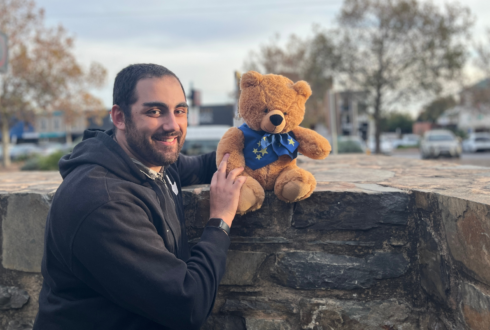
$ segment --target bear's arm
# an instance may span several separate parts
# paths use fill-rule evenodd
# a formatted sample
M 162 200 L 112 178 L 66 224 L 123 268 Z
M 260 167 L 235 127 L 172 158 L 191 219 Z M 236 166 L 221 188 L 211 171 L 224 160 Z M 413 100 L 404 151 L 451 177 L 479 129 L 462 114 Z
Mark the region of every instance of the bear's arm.
M 304 155 L 310 158 L 315 159 L 323 159 L 327 157 L 331 150 L 331 147 L 327 139 L 326 139 L 316 132 L 312 130 L 301 127 L 296 127 L 293 131 L 295 138 L 299 143 L 299 147 L 298 151 Z
M 226 153 L 230 154 L 227 165 L 227 172 L 239 167 L 245 167 L 245 159 L 243 154 L 244 142 L 244 136 L 242 131 L 236 127 L 232 127 L 227 131 L 221 139 L 217 147 L 216 160 L 218 168 L 222 159 Z

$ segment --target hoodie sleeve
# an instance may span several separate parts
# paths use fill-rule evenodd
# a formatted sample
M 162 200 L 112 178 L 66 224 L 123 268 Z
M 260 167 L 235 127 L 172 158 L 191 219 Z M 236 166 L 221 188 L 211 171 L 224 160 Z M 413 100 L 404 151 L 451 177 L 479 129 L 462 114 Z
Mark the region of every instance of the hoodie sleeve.
M 127 202 L 112 201 L 105 204 L 85 218 L 79 228 L 72 245 L 72 270 L 77 277 L 103 296 L 124 308 L 172 329 L 199 329 L 211 311 L 217 292 L 219 283 L 225 271 L 226 263 L 226 255 L 230 242 L 228 235 L 218 228 L 206 228 L 202 234 L 200 242 L 192 248 L 190 259 L 186 262 L 178 259 L 165 248 L 162 238 L 158 235 L 145 210 L 141 207 Z
M 217 171 L 216 162 L 216 152 L 212 152 L 207 154 L 196 156 L 187 156 L 180 153 L 177 165 L 181 182 L 181 186 L 186 186 L 198 184 L 210 184 L 213 174 Z

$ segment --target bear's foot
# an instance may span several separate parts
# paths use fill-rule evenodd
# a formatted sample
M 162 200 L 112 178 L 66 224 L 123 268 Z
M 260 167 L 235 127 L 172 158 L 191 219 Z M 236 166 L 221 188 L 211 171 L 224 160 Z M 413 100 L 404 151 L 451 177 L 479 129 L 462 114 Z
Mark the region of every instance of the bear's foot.
M 237 214 L 242 215 L 248 212 L 254 211 L 260 208 L 265 198 L 265 193 L 262 187 L 254 178 L 248 177 L 247 180 L 241 188 L 239 201 L 238 203 Z
M 316 187 L 316 181 L 314 177 L 311 173 L 296 166 L 292 166 L 282 172 L 276 180 L 276 182 L 274 190 L 277 197 L 283 201 L 291 203 L 299 201 L 309 197 L 313 192 Z
M 302 199 L 310 192 L 311 188 L 311 186 L 307 184 L 300 182 L 292 181 L 294 182 L 288 182 L 283 188 L 282 193 L 282 197 L 288 201 L 289 202 L 294 202 Z

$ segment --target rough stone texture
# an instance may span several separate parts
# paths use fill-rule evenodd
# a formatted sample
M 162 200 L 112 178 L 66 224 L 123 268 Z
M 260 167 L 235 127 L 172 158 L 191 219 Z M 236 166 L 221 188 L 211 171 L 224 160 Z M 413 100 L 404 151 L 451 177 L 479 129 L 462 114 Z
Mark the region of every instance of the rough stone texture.
M 29 299 L 29 295 L 25 290 L 15 287 L 8 287 L 0 285 L 0 310 L 17 309 L 21 308 L 27 303 Z
M 392 253 L 375 253 L 362 258 L 353 257 L 341 255 L 336 255 L 320 252 L 290 252 L 277 254 L 277 267 L 274 276 L 281 285 L 298 289 L 330 289 L 349 290 L 363 288 L 368 288 L 374 285 L 377 280 L 392 278 L 401 276 L 406 272 L 409 264 L 402 254 Z
M 33 328 L 33 322 L 31 321 L 17 320 L 13 320 L 15 321 L 10 321 L 6 330 L 32 330 Z
M 262 209 L 235 219 L 231 231 L 231 248 L 227 274 L 221 287 L 211 316 L 203 329 L 295 329 L 338 330 L 374 329 L 389 330 L 426 329 L 435 330 L 488 329 L 490 275 L 489 245 L 490 168 L 380 156 L 349 155 L 328 157 L 325 161 L 315 161 L 302 157 L 297 158 L 299 165 L 313 173 L 318 181 L 316 190 L 310 199 L 298 203 L 288 204 L 278 200 L 272 192 L 268 192 Z M 0 329 L 30 329 L 38 308 L 38 296 L 42 280 L 40 273 L 25 271 L 39 266 L 42 248 L 37 231 L 42 231 L 46 215 L 26 205 L 30 203 L 42 209 L 43 196 L 51 196 L 61 181 L 59 173 L 30 173 L 0 174 L 0 246 L 5 247 L 0 255 L 0 285 L 21 288 L 27 291 L 31 299 L 21 308 L 4 310 L 0 313 Z M 209 216 L 209 186 L 186 187 L 183 192 L 187 228 L 191 242 L 197 242 Z M 16 259 L 13 269 L 2 267 L 12 262 L 8 255 L 13 250 L 24 259 Z M 12 246 L 12 229 L 25 242 Z M 32 260 L 24 260 L 34 250 L 40 253 Z M 15 201 L 16 193 L 22 193 L 26 200 Z
M 249 330 L 291 330 L 291 328 L 287 321 L 282 320 L 268 319 L 263 319 L 247 318 L 246 321 L 246 329 Z
M 211 315 L 206 322 L 201 328 L 201 330 L 218 330 L 216 329 L 225 330 L 247 330 L 245 324 L 245 320 L 241 317 L 234 316 L 228 315 Z
M 382 301 L 359 302 L 357 301 L 342 301 L 334 299 L 302 299 L 300 303 L 301 309 L 301 329 L 322 330 L 326 329 L 345 330 L 378 330 L 382 329 L 389 330 L 395 329 L 412 330 L 418 330 L 416 315 L 413 315 L 410 307 L 406 302 L 393 299 Z
M 256 252 L 249 252 L 228 250 L 226 272 L 221 282 L 221 285 L 252 285 L 255 277 L 261 264 L 262 264 L 266 257 L 266 253 Z
M 44 242 L 44 231 L 46 219 L 50 205 L 50 196 L 39 194 L 13 194 L 8 197 L 8 202 L 6 215 L 2 221 L 3 242 L 2 253 L 2 263 L 4 268 L 29 272 L 41 272 L 40 266 L 43 254 Z
M 490 225 L 489 206 L 470 202 L 464 200 L 442 196 L 439 196 L 439 200 L 443 223 L 446 230 L 447 240 L 450 252 L 454 259 L 464 265 L 462 269 L 464 272 L 478 280 L 490 285 Z
M 255 313 L 269 315 L 277 314 L 281 313 L 286 314 L 294 314 L 298 312 L 297 302 L 290 299 L 286 299 L 270 297 L 252 297 L 242 296 L 236 299 L 227 299 L 220 309 L 220 313 Z
M 314 230 L 367 230 L 381 225 L 382 224 L 406 225 L 408 220 L 408 206 L 410 199 L 408 194 L 404 192 L 379 192 L 373 193 L 370 191 L 366 193 L 347 193 L 341 194 L 329 192 L 320 192 L 315 194 L 309 198 L 296 204 L 294 212 L 292 225 L 296 228 L 306 228 Z
M 419 255 L 421 278 L 421 285 L 426 291 L 435 297 L 441 302 L 445 302 L 447 298 L 447 292 L 449 289 L 449 270 L 447 265 L 442 257 L 442 251 L 439 250 L 439 246 L 428 227 L 425 223 L 421 222 L 420 226 L 421 226 L 419 245 Z
M 472 284 L 464 283 L 461 290 L 462 292 L 462 309 L 466 323 L 471 330 L 488 330 L 490 327 L 490 294 L 482 292 L 482 291 Z

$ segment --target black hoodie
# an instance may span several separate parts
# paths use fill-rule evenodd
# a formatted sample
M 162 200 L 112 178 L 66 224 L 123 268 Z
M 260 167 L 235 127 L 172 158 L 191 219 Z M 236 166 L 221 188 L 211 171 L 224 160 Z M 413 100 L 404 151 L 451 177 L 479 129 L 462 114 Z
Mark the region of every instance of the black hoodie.
M 60 170 L 64 180 L 55 194 L 46 224 L 44 256 L 42 262 L 43 284 L 39 299 L 39 312 L 34 326 L 34 330 L 83 330 L 94 329 L 112 330 L 199 329 L 211 311 L 220 281 L 225 272 L 226 256 L 230 241 L 228 235 L 219 228 L 211 227 L 205 229 L 199 242 L 189 252 L 185 230 L 181 185 L 208 183 L 216 169 L 214 153 L 196 157 L 180 156 L 178 161 L 164 170 L 167 182 L 159 184 L 147 177 L 111 137 L 112 132 L 85 131 L 84 140 L 59 162 Z

